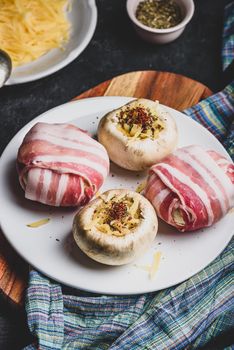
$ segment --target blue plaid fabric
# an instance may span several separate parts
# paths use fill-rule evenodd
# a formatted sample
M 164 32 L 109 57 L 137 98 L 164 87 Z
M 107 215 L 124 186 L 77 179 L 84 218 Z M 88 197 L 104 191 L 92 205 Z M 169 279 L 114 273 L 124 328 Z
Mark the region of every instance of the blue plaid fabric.
M 197 104 L 197 105 L 187 109 L 183 112 L 202 124 L 222 143 L 229 153 L 234 161 L 234 81 L 227 86 L 224 90 L 218 93 L 213 95 Z
M 222 57 L 223 63 L 223 68 L 224 70 L 230 65 L 234 58 L 234 3 L 233 1 L 228 5 L 227 5 L 225 9 L 224 20 L 223 41 Z

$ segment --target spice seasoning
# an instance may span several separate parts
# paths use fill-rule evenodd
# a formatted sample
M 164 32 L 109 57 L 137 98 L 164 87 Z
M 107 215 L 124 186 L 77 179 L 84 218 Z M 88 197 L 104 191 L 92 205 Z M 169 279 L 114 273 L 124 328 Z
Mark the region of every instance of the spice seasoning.
M 142 139 L 149 138 L 153 139 L 157 138 L 160 131 L 164 129 L 164 125 L 159 119 L 156 113 L 153 113 L 150 109 L 140 105 L 133 108 L 128 107 L 120 112 L 118 116 L 118 121 L 120 125 L 119 130 L 129 137 L 137 137 Z
M 173 0 L 142 0 L 138 5 L 136 12 L 136 18 L 143 24 L 149 27 L 159 29 L 165 29 L 173 27 L 180 23 L 182 20 L 182 16 L 181 9 L 177 3 Z
M 124 122 L 125 123 L 126 123 L 130 126 L 132 126 L 134 124 L 141 125 L 142 129 L 144 130 L 152 124 L 153 118 L 152 113 L 151 115 L 150 111 L 146 111 L 143 107 L 137 107 L 132 109 L 128 109 L 125 111 L 121 111 L 120 114 L 120 120 L 123 127 Z
M 120 220 L 127 215 L 127 205 L 123 202 L 113 202 L 111 208 L 109 210 L 108 221 L 116 220 Z

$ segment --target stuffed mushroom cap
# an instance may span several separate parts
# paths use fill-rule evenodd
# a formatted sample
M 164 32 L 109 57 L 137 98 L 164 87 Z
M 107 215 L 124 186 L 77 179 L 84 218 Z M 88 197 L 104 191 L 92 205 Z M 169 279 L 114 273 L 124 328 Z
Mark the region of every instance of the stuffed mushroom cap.
M 138 193 L 127 190 L 119 189 L 117 190 L 109 190 L 102 194 L 97 198 L 93 200 L 76 214 L 73 224 L 73 234 L 75 241 L 81 250 L 92 259 L 101 263 L 109 265 L 119 265 L 126 264 L 131 262 L 146 252 L 151 246 L 155 238 L 158 227 L 158 220 L 154 209 L 148 200 Z
M 154 101 L 146 99 L 138 99 L 130 102 L 120 108 L 106 114 L 100 121 L 98 129 L 98 139 L 105 147 L 111 160 L 125 169 L 139 171 L 147 168 L 158 162 L 172 152 L 176 148 L 178 139 L 178 133 L 176 124 L 173 118 L 158 101 Z

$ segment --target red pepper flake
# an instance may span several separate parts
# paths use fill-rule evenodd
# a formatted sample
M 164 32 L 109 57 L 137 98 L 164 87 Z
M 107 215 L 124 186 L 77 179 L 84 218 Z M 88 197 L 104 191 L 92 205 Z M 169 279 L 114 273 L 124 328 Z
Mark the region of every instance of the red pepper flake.
M 125 111 L 121 111 L 120 114 L 120 121 L 123 127 L 124 122 L 130 125 L 137 124 L 137 125 L 141 125 L 143 129 L 145 129 L 151 125 L 153 121 L 153 117 L 151 113 L 149 111 L 142 107 L 137 107 L 130 109 L 126 109 Z
M 127 207 L 125 203 L 121 202 L 113 202 L 111 208 L 110 207 L 108 215 L 109 217 L 109 221 L 115 220 L 119 220 L 127 215 Z

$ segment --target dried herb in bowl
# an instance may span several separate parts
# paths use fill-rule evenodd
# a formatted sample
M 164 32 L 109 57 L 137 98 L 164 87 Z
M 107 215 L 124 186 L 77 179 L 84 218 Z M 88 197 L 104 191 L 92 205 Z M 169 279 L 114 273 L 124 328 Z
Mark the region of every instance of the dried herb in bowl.
M 143 0 L 138 4 L 136 12 L 136 18 L 143 24 L 149 27 L 157 29 L 165 29 L 173 27 L 180 23 L 182 20 L 182 12 L 180 6 L 173 0 Z

